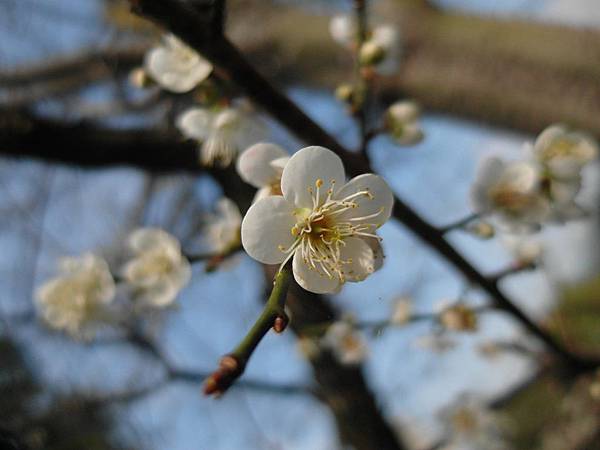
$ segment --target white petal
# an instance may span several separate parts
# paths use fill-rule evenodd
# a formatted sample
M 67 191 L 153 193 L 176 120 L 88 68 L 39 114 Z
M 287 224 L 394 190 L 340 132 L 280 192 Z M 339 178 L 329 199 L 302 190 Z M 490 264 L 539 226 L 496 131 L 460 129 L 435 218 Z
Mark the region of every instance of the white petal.
M 326 190 L 332 186 L 334 180 L 334 192 L 345 183 L 345 171 L 341 159 L 332 151 L 320 146 L 312 146 L 301 149 L 293 155 L 285 167 L 282 175 L 281 184 L 283 195 L 289 202 L 300 208 L 313 208 L 313 197 L 309 190 L 314 191 L 316 180 L 323 180 L 321 200 L 325 200 Z
M 219 215 L 231 226 L 238 226 L 241 224 L 242 218 L 240 211 L 235 202 L 228 198 L 225 197 L 220 199 L 217 203 L 216 210 Z
M 363 195 L 353 199 L 359 206 L 340 215 L 340 220 L 351 218 L 357 218 L 370 216 L 379 212 L 377 216 L 363 219 L 363 221 L 358 220 L 353 223 L 372 223 L 379 227 L 388 220 L 391 214 L 394 198 L 392 191 L 384 180 L 377 175 L 371 174 L 362 174 L 350 180 L 339 192 L 335 194 L 335 198 L 339 200 L 358 192 L 367 190 L 371 195 L 370 197 Z
M 247 253 L 253 258 L 265 264 L 275 264 L 283 262 L 287 254 L 281 250 L 280 245 L 287 250 L 296 240 L 290 231 L 296 222 L 294 214 L 294 207 L 281 196 L 271 196 L 258 201 L 251 206 L 243 220 L 241 230 L 242 244 Z
M 537 166 L 528 162 L 516 162 L 506 166 L 499 182 L 510 186 L 514 189 L 523 192 L 530 192 L 537 188 L 539 181 L 539 170 Z
M 176 288 L 181 289 L 188 284 L 191 278 L 192 273 L 190 264 L 186 258 L 182 258 L 178 267 L 174 269 L 172 273 L 168 277 Z
M 578 193 L 580 189 L 581 185 L 581 178 L 577 178 L 570 181 L 561 182 L 559 181 L 552 181 L 550 187 L 551 200 L 559 204 L 566 204 L 570 203 L 574 200 Z
M 175 250 L 177 254 L 180 250 L 180 246 L 178 240 L 164 230 L 157 228 L 140 228 L 133 231 L 128 238 L 128 246 L 136 253 L 142 253 L 150 250 L 154 250 L 159 248 Z
M 347 261 L 353 261 L 349 264 L 343 264 L 342 268 L 347 281 L 354 282 L 362 281 L 375 271 L 375 261 L 373 251 L 369 245 L 365 240 L 357 238 L 348 238 L 344 241 L 346 245 L 341 249 L 341 259 Z
M 208 138 L 211 134 L 214 118 L 214 113 L 204 108 L 192 108 L 187 110 L 177 117 L 176 122 L 176 126 L 185 137 L 202 141 Z
M 303 288 L 308 291 L 319 294 L 330 293 L 338 292 L 340 286 L 340 282 L 338 278 L 331 278 L 319 273 L 315 270 L 310 268 L 302 259 L 300 252 L 295 252 L 293 259 L 293 272 L 296 282 Z
M 354 18 L 349 15 L 335 15 L 330 21 L 329 26 L 329 30 L 332 37 L 336 42 L 342 45 L 350 45 L 356 40 L 357 34 Z
M 477 170 L 475 181 L 472 186 L 471 195 L 472 202 L 475 210 L 480 213 L 489 211 L 491 208 L 490 200 L 488 195 L 490 187 L 496 183 L 504 171 L 505 165 L 504 161 L 496 157 L 488 157 L 481 162 Z
M 252 202 L 253 204 L 264 198 L 266 198 L 272 195 L 272 191 L 270 186 L 266 186 L 257 190 Z
M 144 65 L 147 72 L 160 86 L 172 92 L 178 93 L 182 93 L 190 91 L 198 84 L 206 79 L 212 71 L 212 64 L 188 48 L 184 50 L 180 49 L 172 49 L 165 47 L 159 47 L 149 51 L 146 55 Z
M 237 162 L 237 172 L 243 180 L 257 188 L 263 187 L 272 183 L 280 176 L 281 172 L 271 165 L 272 162 L 288 155 L 280 146 L 270 143 L 262 142 L 254 145 L 245 150 L 240 156 Z
M 541 157 L 544 151 L 553 144 L 556 139 L 561 136 L 568 132 L 564 125 L 556 124 L 546 128 L 537 138 L 533 147 L 533 151 L 537 156 Z
M 366 237 L 365 236 L 364 240 L 369 246 L 373 252 L 374 260 L 373 265 L 374 271 L 379 270 L 383 265 L 385 255 L 380 241 L 377 239 Z
M 162 281 L 154 284 L 150 287 L 139 292 L 136 299 L 145 306 L 162 307 L 168 306 L 174 302 L 180 290 L 171 280 L 162 280 Z

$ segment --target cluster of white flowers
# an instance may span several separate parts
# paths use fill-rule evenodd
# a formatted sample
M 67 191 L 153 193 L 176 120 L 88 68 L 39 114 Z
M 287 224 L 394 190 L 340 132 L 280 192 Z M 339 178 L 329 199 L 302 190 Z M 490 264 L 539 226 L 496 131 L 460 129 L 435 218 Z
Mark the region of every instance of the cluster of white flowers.
M 60 275 L 46 282 L 36 290 L 36 305 L 42 319 L 53 329 L 64 331 L 74 337 L 90 338 L 100 324 L 116 323 L 116 309 L 112 310 L 116 291 L 116 286 L 108 264 L 103 258 L 88 252 L 79 257 L 64 257 L 59 262 Z M 142 228 L 134 231 L 128 238 L 128 243 L 135 256 L 122 267 L 122 277 L 128 287 L 133 290 L 137 306 L 162 308 L 172 304 L 180 290 L 188 283 L 191 273 L 189 262 L 182 254 L 177 240 L 163 230 L 151 228 Z
M 255 116 L 250 108 L 246 103 L 234 106 L 210 108 L 206 107 L 194 107 L 184 112 L 177 118 L 176 125 L 185 137 L 198 141 L 200 145 L 199 160 L 205 166 L 227 167 L 234 162 L 240 150 L 263 139 L 266 133 L 266 125 Z
M 243 247 L 251 257 L 265 264 L 277 264 L 284 265 L 291 260 L 295 280 L 306 290 L 317 293 L 331 293 L 339 291 L 344 283 L 362 281 L 381 266 L 383 256 L 376 230 L 390 217 L 393 204 L 393 194 L 383 179 L 373 174 L 364 174 L 356 177 L 346 183 L 345 172 L 341 159 L 331 151 L 323 147 L 311 146 L 300 150 L 291 157 L 284 168 L 281 177 L 281 194 L 262 198 L 252 205 L 243 220 L 241 231 Z
M 584 166 L 594 160 L 598 153 L 598 147 L 592 138 L 582 133 L 573 131 L 562 125 L 553 125 L 542 132 L 533 145 L 525 145 L 527 158 L 519 161 L 506 162 L 496 157 L 491 157 L 483 161 L 479 169 L 472 191 L 472 202 L 477 213 L 490 218 L 503 233 L 501 237 L 508 250 L 512 253 L 519 264 L 526 265 L 538 262 L 543 254 L 543 245 L 530 233 L 540 229 L 547 222 L 563 222 L 583 217 L 586 211 L 575 201 L 582 185 L 582 170 Z M 492 231 L 485 233 L 485 238 L 494 235 L 492 226 L 486 224 Z M 469 232 L 482 231 L 467 227 Z
M 536 229 L 549 220 L 567 220 L 581 215 L 581 210 L 575 200 L 581 186 L 583 167 L 597 157 L 598 149 L 593 139 L 581 133 L 572 131 L 562 125 L 554 125 L 542 132 L 533 146 L 526 147 L 530 158 L 522 161 L 506 162 L 496 157 L 485 160 L 479 169 L 472 191 L 473 204 L 478 213 L 493 216 L 507 231 L 518 232 Z
M 213 68 L 210 62 L 202 57 L 172 34 L 169 34 L 163 37 L 163 42 L 158 46 L 152 49 L 146 54 L 144 64 L 144 71 L 148 75 L 159 85 L 164 89 L 176 93 L 182 93 L 189 92 L 199 84 L 208 78 L 211 73 Z M 135 76 L 139 77 L 141 73 L 137 71 Z
M 397 71 L 401 54 L 402 47 L 400 34 L 395 26 L 381 24 L 376 26 L 369 32 L 366 40 L 358 50 L 360 62 L 364 66 L 372 66 L 380 75 L 392 75 Z M 331 19 L 329 29 L 332 38 L 338 43 L 346 47 L 352 48 L 358 46 L 358 28 L 355 18 L 349 15 L 336 15 Z
M 113 301 L 115 294 L 115 283 L 105 260 L 90 253 L 86 253 L 79 257 L 64 257 L 59 260 L 59 276 L 49 280 L 37 289 L 35 295 L 36 305 L 43 320 L 52 328 L 64 331 L 75 337 L 88 338 L 92 336 L 97 325 L 107 318 L 106 306 Z

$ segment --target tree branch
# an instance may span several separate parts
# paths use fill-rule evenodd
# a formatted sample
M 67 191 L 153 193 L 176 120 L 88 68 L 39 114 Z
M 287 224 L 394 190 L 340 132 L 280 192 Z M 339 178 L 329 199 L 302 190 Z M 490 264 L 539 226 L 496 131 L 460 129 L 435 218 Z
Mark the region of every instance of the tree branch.
M 299 138 L 309 143 L 317 143 L 329 148 L 338 154 L 343 160 L 352 175 L 372 171 L 369 162 L 360 154 L 352 153 L 347 150 L 310 118 L 290 100 L 254 69 L 244 57 L 224 36 L 211 34 L 204 20 L 183 4 L 176 0 L 131 0 L 132 4 L 137 12 L 148 17 L 168 29 L 210 60 L 222 73 L 236 84 L 257 104 L 261 106 Z M 427 222 L 403 201 L 396 196 L 393 216 L 408 228 L 425 243 L 434 249 L 469 280 L 482 288 L 492 299 L 498 308 L 511 315 L 531 333 L 537 337 L 558 357 L 576 373 L 593 369 L 598 366 L 600 362 L 580 358 L 566 349 L 551 335 L 541 328 L 530 319 L 501 292 L 495 283 L 483 275 L 446 241 L 442 231 Z

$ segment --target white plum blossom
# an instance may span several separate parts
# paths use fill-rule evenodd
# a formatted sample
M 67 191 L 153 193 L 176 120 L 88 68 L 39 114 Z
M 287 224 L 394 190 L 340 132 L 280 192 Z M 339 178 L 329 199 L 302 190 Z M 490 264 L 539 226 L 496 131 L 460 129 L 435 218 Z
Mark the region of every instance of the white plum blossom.
M 126 263 L 122 270 L 122 275 L 125 280 L 133 289 L 140 306 L 147 307 L 165 307 L 172 304 L 180 291 L 189 281 L 191 277 L 191 268 L 189 262 L 182 254 L 179 242 L 176 238 L 163 230 L 156 228 L 141 228 L 134 231 L 129 235 L 128 244 L 135 257 Z
M 505 233 L 502 237 L 501 241 L 519 264 L 525 265 L 537 263 L 542 260 L 544 249 L 543 245 L 540 239 L 528 235 Z
M 453 449 L 476 450 L 506 450 L 510 447 L 503 437 L 500 419 L 485 404 L 483 400 L 472 395 L 463 394 L 456 399 L 454 403 L 443 409 L 440 414 L 445 430 L 445 435 L 448 439 L 448 445 L 442 448 L 449 450 Z
M 332 17 L 329 23 L 329 31 L 331 36 L 335 42 L 341 45 L 349 47 L 356 42 L 358 33 L 355 18 L 347 14 L 340 14 Z
M 395 102 L 388 107 L 384 115 L 384 120 L 385 128 L 396 142 L 401 145 L 414 145 L 420 142 L 424 136 L 420 123 L 420 108 L 416 102 L 408 100 Z
M 289 160 L 289 156 L 287 152 L 277 145 L 272 143 L 260 142 L 248 148 L 242 153 L 238 159 L 236 168 L 238 173 L 243 180 L 258 189 L 254 199 L 254 203 L 262 198 L 274 195 L 282 195 L 281 188 L 281 177 L 283 169 Z
M 175 93 L 184 93 L 190 91 L 209 76 L 213 68 L 210 62 L 205 59 L 173 35 L 169 34 L 164 36 L 162 44 L 157 47 L 152 49 L 146 54 L 144 64 L 145 71 L 163 88 Z
M 101 322 L 107 319 L 107 305 L 111 303 L 115 295 L 115 284 L 106 261 L 100 257 L 90 253 L 86 253 L 79 257 L 65 257 L 60 259 L 59 264 L 60 275 L 48 281 L 38 288 L 35 294 L 36 306 L 43 320 L 52 328 L 62 330 L 75 337 L 91 337 L 96 326 Z
M 596 142 L 589 136 L 581 132 L 573 131 L 562 125 L 553 125 L 544 130 L 538 137 L 535 143 L 530 150 L 536 162 L 540 165 L 542 174 L 543 184 L 547 194 L 553 204 L 556 219 L 567 219 L 582 216 L 582 211 L 575 202 L 575 198 L 580 191 L 582 179 L 581 174 L 583 167 L 595 159 L 598 154 L 598 147 Z
M 187 138 L 196 140 L 201 143 L 199 157 L 201 164 L 209 166 L 227 167 L 235 160 L 240 150 L 261 140 L 266 134 L 265 126 L 258 118 L 254 117 L 248 107 L 243 104 L 219 109 L 215 109 L 199 107 L 189 109 L 181 114 L 177 119 L 176 124 L 183 135 Z
M 393 204 L 393 194 L 384 180 L 375 174 L 362 174 L 345 183 L 345 172 L 341 159 L 330 150 L 317 146 L 312 146 L 300 150 L 292 156 L 284 168 L 281 180 L 282 196 L 273 196 L 262 199 L 252 205 L 242 221 L 242 245 L 251 257 L 265 264 L 285 264 L 291 259 L 295 280 L 306 290 L 317 293 L 330 293 L 338 291 L 346 281 L 358 282 L 363 280 L 376 270 L 379 241 L 376 231 L 390 216 Z
M 354 330 L 352 319 L 346 318 L 335 322 L 329 326 L 325 334 L 321 339 L 321 346 L 333 352 L 333 353 L 340 363 L 348 365 L 354 365 L 359 364 L 364 360 L 368 353 L 368 348 L 362 336 Z
M 501 223 L 513 231 L 524 231 L 538 227 L 548 217 L 550 210 L 550 205 L 541 188 L 539 168 L 534 164 L 527 162 L 507 162 L 495 157 L 490 157 L 481 163 L 472 191 L 472 201 L 477 212 L 481 214 L 489 214 L 498 218 Z
M 204 218 L 206 223 L 204 227 L 205 235 L 205 240 L 207 241 L 210 252 L 219 255 L 226 254 L 233 249 L 239 247 L 240 243 L 240 231 L 242 220 L 242 216 L 237 206 L 231 199 L 224 197 L 217 202 L 216 209 L 216 213 L 208 215 Z

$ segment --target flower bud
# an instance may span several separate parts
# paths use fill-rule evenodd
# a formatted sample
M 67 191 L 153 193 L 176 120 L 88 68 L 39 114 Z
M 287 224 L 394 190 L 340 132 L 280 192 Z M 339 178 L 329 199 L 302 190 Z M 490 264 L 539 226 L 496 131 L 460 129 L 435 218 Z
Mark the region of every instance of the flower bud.
M 386 55 L 385 49 L 377 43 L 371 40 L 364 43 L 360 48 L 359 53 L 359 61 L 362 66 L 371 66 L 376 65 L 383 61 Z
M 134 86 L 138 88 L 146 88 L 150 87 L 154 82 L 147 74 L 143 67 L 139 67 L 132 70 L 129 74 L 128 78 L 130 83 Z
M 493 238 L 495 234 L 495 228 L 489 222 L 481 221 L 477 221 L 466 226 L 466 230 L 471 234 L 481 239 L 487 240 Z
M 396 302 L 393 308 L 391 322 L 396 325 L 401 325 L 405 324 L 410 321 L 412 313 L 412 304 L 410 298 L 399 298 Z
M 345 83 L 338 86 L 335 91 L 335 95 L 338 100 L 348 103 L 351 103 L 355 95 L 355 90 L 353 84 Z
M 477 329 L 477 317 L 474 311 L 469 307 L 463 304 L 456 304 L 446 308 L 440 313 L 439 318 L 440 322 L 447 330 L 472 332 Z
M 414 101 L 400 101 L 391 105 L 386 111 L 384 115 L 384 126 L 394 140 L 401 145 L 414 145 L 420 142 L 424 136 L 423 132 L 419 123 L 420 113 L 420 108 Z

